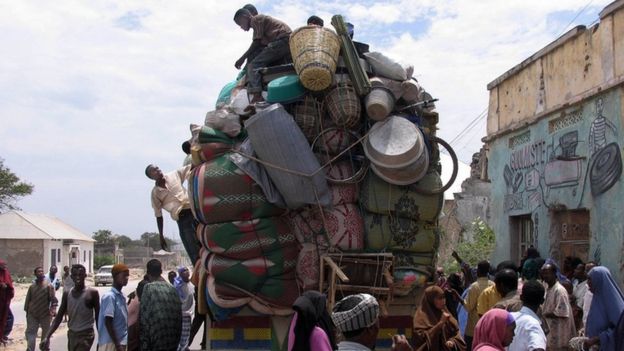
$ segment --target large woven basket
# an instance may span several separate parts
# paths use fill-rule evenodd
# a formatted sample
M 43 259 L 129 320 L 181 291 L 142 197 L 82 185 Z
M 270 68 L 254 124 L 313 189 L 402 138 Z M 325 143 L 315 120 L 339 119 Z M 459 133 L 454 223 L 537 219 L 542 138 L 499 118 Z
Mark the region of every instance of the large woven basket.
M 295 69 L 304 87 L 313 91 L 321 91 L 327 88 L 331 85 L 333 75 L 335 71 L 340 49 L 340 44 L 339 37 L 329 29 L 317 26 L 306 26 L 298 29 L 291 34 L 289 41 L 291 53 L 294 63 Z
M 322 116 L 322 104 L 317 99 L 312 96 L 307 95 L 304 100 L 296 104 L 292 110 L 294 119 L 309 142 L 312 142 L 319 132 L 320 120 Z
M 359 126 L 361 113 L 361 102 L 354 88 L 349 85 L 342 85 L 335 88 L 327 94 L 324 100 L 325 107 L 330 117 L 335 124 L 340 127 L 352 129 L 355 129 Z

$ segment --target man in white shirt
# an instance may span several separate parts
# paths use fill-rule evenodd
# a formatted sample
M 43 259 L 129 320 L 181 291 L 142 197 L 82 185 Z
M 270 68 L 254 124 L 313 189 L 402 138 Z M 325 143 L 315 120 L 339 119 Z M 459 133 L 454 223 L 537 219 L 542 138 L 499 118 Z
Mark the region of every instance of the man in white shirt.
M 593 294 L 588 288 L 583 299 L 583 316 L 582 318 L 583 328 L 585 328 L 589 311 L 591 307 L 592 297 L 593 299 Z M 595 262 L 591 261 L 586 263 L 585 268 L 585 272 L 587 277 L 592 268 L 596 266 Z
M 543 285 L 536 281 L 527 281 L 522 288 L 521 299 L 523 306 L 519 312 L 511 312 L 516 322 L 515 336 L 512 342 L 508 347 L 508 351 L 545 351 L 547 343 L 546 336 L 540 324 L 540 319 L 536 314 L 540 306 L 544 301 L 545 289 Z
M 178 225 L 180 238 L 193 264 L 194 264 L 199 257 L 199 251 L 200 245 L 196 238 L 196 222 L 190 208 L 190 203 L 187 190 L 183 187 L 183 183 L 187 178 L 190 172 L 190 164 L 170 173 L 165 174 L 156 166 L 151 164 L 146 167 L 145 173 L 147 177 L 155 181 L 155 185 L 151 193 L 151 201 L 157 221 L 157 225 L 162 249 L 166 249 L 167 245 L 163 235 L 163 224 L 162 211 L 163 209 L 170 213 L 171 217 Z
M 576 303 L 578 307 L 583 308 L 584 298 L 585 293 L 588 291 L 587 279 L 586 266 L 584 263 L 580 263 L 575 268 L 574 272 L 573 289 L 573 294 L 576 299 Z
M 45 279 L 53 286 L 55 291 L 57 291 L 61 286 L 61 279 L 60 281 L 58 274 L 57 276 L 58 270 L 58 269 L 56 265 L 51 265 L 49 269 L 49 273 L 45 276 Z

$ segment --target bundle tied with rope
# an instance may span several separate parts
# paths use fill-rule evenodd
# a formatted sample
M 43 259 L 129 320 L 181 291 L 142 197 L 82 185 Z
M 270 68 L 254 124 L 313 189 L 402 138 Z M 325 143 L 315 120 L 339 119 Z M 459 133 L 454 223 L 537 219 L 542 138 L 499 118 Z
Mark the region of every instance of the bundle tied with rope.
M 257 104 L 238 135 L 231 135 L 221 130 L 218 123 L 203 127 L 192 146 L 194 168 L 188 185 L 194 215 L 201 224 L 196 233 L 202 248 L 202 267 L 205 271 L 200 288 L 214 315 L 224 319 L 246 305 L 263 314 L 284 315 L 291 313 L 290 306 L 301 292 L 310 289 L 328 291 L 320 265 L 322 255 L 335 255 L 338 262 L 346 264 L 359 255 L 365 255 L 372 268 L 345 268 L 355 281 L 368 281 L 373 295 L 407 295 L 430 279 L 439 240 L 437 221 L 443 203 L 443 192 L 452 184 L 458 164 L 451 148 L 435 135 L 438 118 L 433 99 L 412 76 L 414 67 L 406 68 L 379 53 L 366 54 L 369 45 L 354 45 L 342 15 L 331 18 L 336 33 L 312 25 L 293 31 L 290 42 L 294 64 L 263 77 L 269 90 L 274 87 L 289 88 L 279 82 L 285 77 L 306 89 L 294 99 L 276 101 L 281 95 L 268 93 L 273 104 Z M 446 148 L 454 160 L 453 180 L 443 185 L 440 179 L 439 144 Z M 231 100 L 219 105 L 229 115 Z M 236 88 L 245 88 L 243 79 Z

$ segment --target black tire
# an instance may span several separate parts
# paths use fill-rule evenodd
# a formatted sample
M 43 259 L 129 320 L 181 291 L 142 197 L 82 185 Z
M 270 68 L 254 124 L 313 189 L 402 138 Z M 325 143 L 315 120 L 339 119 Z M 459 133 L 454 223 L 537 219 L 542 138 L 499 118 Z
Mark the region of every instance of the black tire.
M 429 140 L 443 146 L 448 152 L 452 159 L 453 163 L 453 169 L 451 177 L 447 183 L 440 188 L 436 189 L 419 189 L 416 187 L 412 188 L 417 192 L 424 195 L 434 195 L 442 193 L 449 189 L 455 181 L 457 176 L 458 170 L 458 160 L 456 154 L 452 148 L 447 142 L 442 139 L 435 136 L 430 136 Z

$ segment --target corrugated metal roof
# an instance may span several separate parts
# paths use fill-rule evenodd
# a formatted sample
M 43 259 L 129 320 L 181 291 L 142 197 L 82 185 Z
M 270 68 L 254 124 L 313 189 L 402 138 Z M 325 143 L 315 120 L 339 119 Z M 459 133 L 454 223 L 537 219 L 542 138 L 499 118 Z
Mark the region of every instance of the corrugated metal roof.
M 93 242 L 96 241 L 91 238 L 72 226 L 54 217 L 41 214 L 31 214 L 19 211 L 11 211 L 6 213 L 0 214 L 0 239 L 47 239 L 70 240 L 77 240 Z

